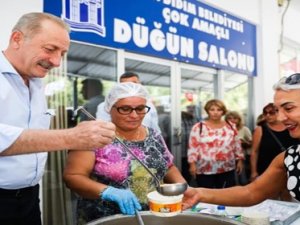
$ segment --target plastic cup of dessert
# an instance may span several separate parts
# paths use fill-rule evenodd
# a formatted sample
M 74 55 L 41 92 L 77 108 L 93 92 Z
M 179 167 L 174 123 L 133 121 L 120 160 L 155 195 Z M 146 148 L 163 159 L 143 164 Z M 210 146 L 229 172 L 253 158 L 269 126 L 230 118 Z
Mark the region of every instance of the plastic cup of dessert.
M 241 216 L 241 221 L 245 223 L 245 224 L 254 225 L 270 225 L 270 221 L 268 213 L 263 212 L 259 211 L 249 210 L 244 210 Z
M 166 196 L 162 195 L 156 191 L 154 191 L 147 194 L 148 201 L 150 212 L 157 216 L 164 217 L 169 217 L 174 216 L 178 214 L 182 211 L 182 202 L 183 194 L 174 196 Z

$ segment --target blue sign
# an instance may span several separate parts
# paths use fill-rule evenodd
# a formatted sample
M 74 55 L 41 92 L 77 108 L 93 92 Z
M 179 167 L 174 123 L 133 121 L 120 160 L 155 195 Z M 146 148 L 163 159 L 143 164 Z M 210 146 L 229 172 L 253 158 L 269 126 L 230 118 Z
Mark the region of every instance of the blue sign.
M 59 16 L 69 24 L 71 28 L 71 39 L 74 40 L 118 48 L 124 49 L 131 52 L 163 58 L 209 67 L 228 70 L 253 76 L 257 76 L 256 43 L 256 26 L 232 15 L 195 0 L 44 0 L 44 11 Z

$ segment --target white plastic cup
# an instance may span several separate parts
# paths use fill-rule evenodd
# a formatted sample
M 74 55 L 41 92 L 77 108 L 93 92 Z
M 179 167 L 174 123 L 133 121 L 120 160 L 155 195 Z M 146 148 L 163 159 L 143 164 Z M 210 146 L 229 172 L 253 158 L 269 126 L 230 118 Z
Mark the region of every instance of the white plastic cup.
M 181 212 L 182 210 L 182 201 L 183 195 L 171 196 L 164 196 L 160 194 L 156 191 L 152 191 L 154 192 L 151 192 L 147 195 L 150 212 L 157 216 L 164 217 L 169 217 L 174 216 Z
M 244 211 L 241 216 L 241 221 L 247 224 L 252 225 L 270 225 L 270 219 L 268 213 L 258 211 L 250 210 L 244 210 Z

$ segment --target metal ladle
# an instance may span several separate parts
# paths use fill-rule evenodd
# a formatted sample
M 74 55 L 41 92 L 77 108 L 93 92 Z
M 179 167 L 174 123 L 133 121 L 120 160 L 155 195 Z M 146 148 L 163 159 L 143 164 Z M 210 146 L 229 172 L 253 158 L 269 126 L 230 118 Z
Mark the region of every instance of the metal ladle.
M 188 187 L 187 183 L 179 183 L 167 184 L 163 184 L 161 185 L 159 180 L 145 164 L 136 156 L 120 138 L 116 137 L 114 138 L 123 146 L 125 150 L 129 153 L 141 164 L 154 179 L 155 183 L 156 190 L 161 194 L 167 196 L 172 196 L 179 195 L 185 192 Z M 77 115 L 78 111 L 79 111 L 83 112 L 86 116 L 93 120 L 95 120 L 97 119 L 86 110 L 86 109 L 82 107 L 78 107 L 74 112 L 74 115 Z
M 144 225 L 144 221 L 143 221 L 142 217 L 137 209 L 135 211 L 136 217 L 138 221 L 138 224 L 140 225 Z

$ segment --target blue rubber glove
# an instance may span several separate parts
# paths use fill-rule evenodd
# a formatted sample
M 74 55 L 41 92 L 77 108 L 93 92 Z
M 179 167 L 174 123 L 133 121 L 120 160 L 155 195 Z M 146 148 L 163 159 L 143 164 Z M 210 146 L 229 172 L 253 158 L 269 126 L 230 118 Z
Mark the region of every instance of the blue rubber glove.
M 120 189 L 109 186 L 102 194 L 101 196 L 103 200 L 112 201 L 117 203 L 122 213 L 125 214 L 134 215 L 136 209 L 141 210 L 141 206 L 137 199 L 137 197 L 128 189 Z

